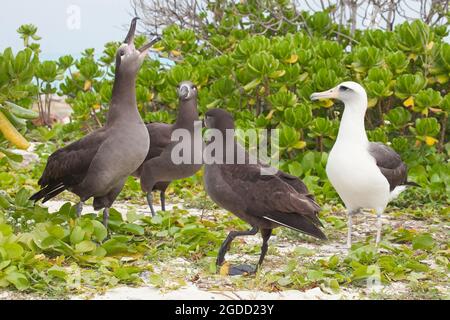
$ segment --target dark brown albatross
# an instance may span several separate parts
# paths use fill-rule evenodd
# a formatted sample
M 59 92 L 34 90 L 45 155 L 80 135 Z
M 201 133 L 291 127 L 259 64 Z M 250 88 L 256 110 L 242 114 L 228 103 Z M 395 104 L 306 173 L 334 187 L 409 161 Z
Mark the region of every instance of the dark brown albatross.
M 153 202 L 152 191 L 159 190 L 162 210 L 165 211 L 165 191 L 171 182 L 175 180 L 190 177 L 200 170 L 202 165 L 202 142 L 201 133 L 197 138 L 195 135 L 195 126 L 197 123 L 200 134 L 201 126 L 199 119 L 197 105 L 197 88 L 191 81 L 184 81 L 179 84 L 177 91 L 179 99 L 179 108 L 177 118 L 175 124 L 155 123 L 147 124 L 147 128 L 150 138 L 150 147 L 146 159 L 133 175 L 140 178 L 141 188 L 147 195 L 147 201 L 151 211 L 152 216 L 156 215 L 153 206 Z M 185 163 L 174 163 L 172 155 L 172 152 L 179 142 L 172 140 L 172 135 L 178 131 L 180 133 L 187 133 L 189 137 L 187 137 L 188 141 L 183 141 L 180 143 L 185 143 L 186 149 L 190 147 L 191 158 Z M 198 163 L 194 162 L 195 158 L 199 159 Z
M 226 253 L 235 237 L 239 236 L 254 235 L 260 230 L 263 241 L 259 260 L 256 267 L 245 265 L 233 266 L 229 267 L 229 274 L 234 275 L 254 273 L 263 261 L 268 249 L 268 241 L 274 228 L 284 226 L 320 239 L 327 239 L 319 228 L 321 224 L 317 216 L 320 208 L 301 180 L 276 169 L 274 175 L 262 175 L 262 170 L 270 168 L 268 166 L 259 164 L 237 164 L 237 149 L 242 148 L 233 137 L 234 159 L 233 164 L 210 164 L 206 158 L 204 177 L 205 188 L 210 198 L 220 206 L 234 214 L 251 225 L 253 229 L 246 231 L 231 231 L 220 248 L 216 262 L 219 267 L 223 265 Z M 206 112 L 205 121 L 207 127 L 219 130 L 222 134 L 226 146 L 226 130 L 234 130 L 234 122 L 232 116 L 224 110 L 218 109 L 213 109 Z M 228 148 L 224 149 L 223 156 L 225 161 Z M 248 155 L 245 151 L 245 156 L 248 160 Z
M 151 42 L 136 50 L 133 43 L 137 18 L 133 18 L 130 29 L 123 44 L 117 49 L 115 75 L 111 104 L 108 112 L 105 126 L 91 133 L 85 137 L 62 148 L 50 155 L 43 173 L 38 182 L 42 189 L 29 198 L 35 201 L 42 200 L 44 202 L 54 197 L 66 189 L 79 196 L 80 202 L 77 206 L 77 215 L 81 213 L 82 203 L 93 196 L 95 210 L 105 209 L 103 213 L 103 222 L 107 226 L 109 214 L 109 209 L 120 192 L 127 177 L 138 168 L 145 158 L 149 147 L 149 138 L 148 133 L 137 109 L 135 87 L 136 76 L 144 59 L 147 55 L 149 49 L 158 39 Z

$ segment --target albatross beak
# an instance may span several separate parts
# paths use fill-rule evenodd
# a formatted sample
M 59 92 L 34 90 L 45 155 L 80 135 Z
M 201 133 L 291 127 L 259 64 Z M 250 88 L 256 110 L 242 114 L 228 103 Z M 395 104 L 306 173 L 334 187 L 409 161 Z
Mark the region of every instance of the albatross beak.
M 321 92 L 317 92 L 312 94 L 310 97 L 311 100 L 328 99 L 336 99 L 338 96 L 338 92 L 336 88 L 333 88 L 333 89 Z
M 130 28 L 124 41 L 124 43 L 128 44 L 129 45 L 133 44 L 137 21 L 140 18 L 136 17 L 132 19 L 131 23 Z
M 157 42 L 161 40 L 161 37 L 158 36 L 152 40 L 148 43 L 138 49 L 139 53 L 140 51 L 141 55 L 143 55 L 147 54 L 148 50 Z
M 189 95 L 189 87 L 186 85 L 182 85 L 179 87 L 178 94 L 180 99 L 186 99 Z

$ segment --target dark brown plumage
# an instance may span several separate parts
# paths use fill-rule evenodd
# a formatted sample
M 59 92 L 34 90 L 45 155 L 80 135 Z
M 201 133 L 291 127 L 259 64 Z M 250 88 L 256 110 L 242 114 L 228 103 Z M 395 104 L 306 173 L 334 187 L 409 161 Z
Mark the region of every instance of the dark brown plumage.
M 156 40 L 136 50 L 133 43 L 137 17 L 132 22 L 124 44 L 119 47 L 116 54 L 116 65 L 111 104 L 108 112 L 105 126 L 77 141 L 56 151 L 48 158 L 46 166 L 42 175 L 38 182 L 42 189 L 29 198 L 35 201 L 41 200 L 45 202 L 65 190 L 69 190 L 80 197 L 80 202 L 77 206 L 77 214 L 81 213 L 81 204 L 89 198 L 94 197 L 94 208 L 97 210 L 105 208 L 103 216 L 105 225 L 107 224 L 109 208 L 120 192 L 128 175 L 135 171 L 144 160 L 149 146 L 149 136 L 137 109 L 135 87 L 136 76 L 149 48 Z
M 50 199 L 49 194 L 58 190 L 52 197 L 67 189 L 69 189 L 82 181 L 86 175 L 88 168 L 97 152 L 99 147 L 104 141 L 106 137 L 104 133 L 106 128 L 100 128 L 100 129 L 73 143 L 56 151 L 48 157 L 46 166 L 42 175 L 38 182 L 39 186 L 44 186 L 44 188 L 30 198 L 33 200 L 37 200 L 44 198 L 44 202 Z
M 241 232 L 232 231 L 220 248 L 217 260 L 218 267 L 224 263 L 224 256 L 231 242 L 236 236 L 256 234 L 260 230 L 263 237 L 263 244 L 258 267 L 262 262 L 267 250 L 267 242 L 270 237 L 272 229 L 280 226 L 284 226 L 320 239 L 327 239 L 319 228 L 321 224 L 317 216 L 320 208 L 302 181 L 295 177 L 278 170 L 274 175 L 263 175 L 261 170 L 269 166 L 261 164 L 239 164 L 235 162 L 231 164 L 205 164 L 204 182 L 206 191 L 213 201 L 225 209 L 231 212 L 252 226 L 251 231 Z M 233 119 L 229 113 L 220 109 L 213 109 L 206 112 L 205 120 L 207 127 L 218 129 L 224 134 L 225 130 L 234 128 Z M 230 274 L 240 274 L 257 270 L 244 266 L 230 268 Z M 241 148 L 237 142 L 233 140 L 235 150 Z M 249 158 L 247 152 L 245 158 Z
M 178 179 L 186 178 L 193 175 L 201 168 L 201 164 L 191 163 L 185 163 L 177 164 L 173 162 L 172 155 L 172 151 L 178 143 L 178 141 L 171 141 L 172 135 L 176 130 L 184 130 L 190 134 L 190 140 L 191 148 L 194 144 L 194 126 L 196 121 L 198 121 L 197 98 L 197 88 L 191 81 L 182 81 L 178 87 L 179 105 L 179 110 L 175 124 L 153 123 L 147 125 L 147 129 L 150 137 L 150 147 L 146 159 L 133 175 L 140 178 L 141 188 L 147 195 L 147 201 L 153 216 L 156 214 L 152 203 L 153 202 L 152 191 L 156 190 L 160 191 L 162 211 L 165 211 L 165 191 L 171 182 Z M 202 150 L 191 149 L 191 156 L 195 157 L 194 153 Z
M 376 161 L 376 163 L 382 174 L 385 176 L 389 183 L 390 187 L 390 191 L 392 191 L 398 186 L 405 185 L 418 186 L 416 183 L 407 181 L 407 168 L 406 164 L 402 161 L 400 155 L 398 154 L 391 148 L 382 143 L 376 142 L 370 142 L 368 150 L 370 154 Z
M 146 125 L 150 138 L 150 147 L 146 158 L 144 163 L 156 157 L 160 156 L 163 151 L 171 142 L 171 137 L 172 129 L 173 125 L 164 123 L 150 123 Z M 170 184 L 170 181 L 162 181 L 156 183 L 153 187 L 151 191 L 152 192 L 157 190 L 160 191 L 160 195 L 161 207 L 162 211 L 165 211 L 165 192 Z M 139 178 L 142 172 L 143 166 L 142 164 L 138 169 L 133 175 L 134 176 Z

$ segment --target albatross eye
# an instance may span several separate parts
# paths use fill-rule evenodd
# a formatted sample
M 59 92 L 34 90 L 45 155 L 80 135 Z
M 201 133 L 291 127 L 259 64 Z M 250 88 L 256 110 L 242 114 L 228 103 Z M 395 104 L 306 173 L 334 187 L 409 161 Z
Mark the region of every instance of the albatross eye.
M 120 56 L 124 56 L 125 54 L 125 50 L 121 49 L 120 51 L 119 49 L 119 54 Z
M 345 91 L 343 92 L 348 91 L 352 90 L 348 87 L 341 85 L 339 88 L 340 91 Z

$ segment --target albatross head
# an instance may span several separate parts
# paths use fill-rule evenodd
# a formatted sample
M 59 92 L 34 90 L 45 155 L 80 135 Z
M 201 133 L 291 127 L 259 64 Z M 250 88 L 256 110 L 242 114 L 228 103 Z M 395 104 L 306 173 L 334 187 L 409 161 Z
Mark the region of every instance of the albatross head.
M 154 44 L 161 39 L 157 37 L 151 41 L 140 48 L 136 49 L 134 45 L 134 40 L 136 28 L 136 24 L 139 17 L 134 17 L 131 22 L 130 28 L 124 41 L 117 50 L 116 55 L 116 72 L 125 73 L 136 74 L 142 64 L 142 63 L 147 55 L 149 50 Z
M 177 89 L 177 94 L 180 100 L 185 100 L 196 99 L 198 94 L 198 91 L 196 86 L 193 82 L 189 81 L 182 81 L 179 85 Z
M 356 105 L 367 106 L 367 95 L 365 90 L 360 84 L 351 81 L 347 81 L 342 83 L 335 87 L 329 90 L 321 92 L 313 93 L 310 97 L 311 100 L 328 99 L 336 99 L 342 101 L 346 105 Z
M 217 108 L 215 109 L 211 109 L 209 110 L 205 113 L 204 122 L 207 128 L 212 128 L 217 129 L 224 132 L 228 129 L 234 129 L 234 120 L 231 114 L 227 111 L 222 109 Z

